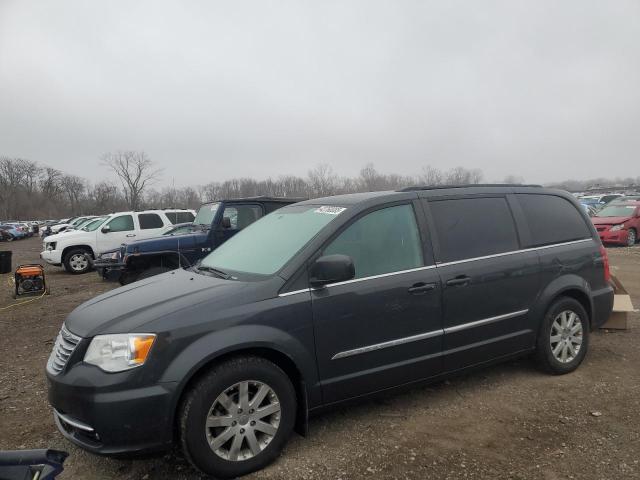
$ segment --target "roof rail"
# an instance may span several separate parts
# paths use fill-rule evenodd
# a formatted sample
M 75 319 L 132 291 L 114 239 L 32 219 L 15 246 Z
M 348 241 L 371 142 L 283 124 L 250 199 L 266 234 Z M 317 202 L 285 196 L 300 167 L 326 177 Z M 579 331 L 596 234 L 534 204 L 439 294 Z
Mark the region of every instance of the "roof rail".
M 399 192 L 407 192 L 425 190 L 452 189 L 457 188 L 489 187 L 529 187 L 542 188 L 542 185 L 532 184 L 505 184 L 470 184 L 448 185 L 434 185 L 412 186 L 397 190 Z

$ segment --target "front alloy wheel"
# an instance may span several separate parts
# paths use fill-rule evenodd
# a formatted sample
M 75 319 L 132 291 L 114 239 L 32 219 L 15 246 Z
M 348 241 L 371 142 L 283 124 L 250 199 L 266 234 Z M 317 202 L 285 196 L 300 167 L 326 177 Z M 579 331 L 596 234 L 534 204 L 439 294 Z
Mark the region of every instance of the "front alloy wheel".
M 232 461 L 240 461 L 252 458 L 264 450 L 269 444 L 277 433 L 280 423 L 280 417 L 281 409 L 278 397 L 270 386 L 258 381 L 243 381 L 230 387 L 220 394 L 213 404 L 206 420 L 206 429 L 207 439 L 212 451 L 221 458 Z
M 629 229 L 627 233 L 628 234 L 627 241 L 627 246 L 631 247 L 634 246 L 637 240 L 637 235 L 635 230 L 633 229 Z
M 217 478 L 234 478 L 261 469 L 277 458 L 292 432 L 296 417 L 297 403 L 295 390 L 287 374 L 275 364 L 261 357 L 241 356 L 219 363 L 201 377 L 187 393 L 182 403 L 180 413 L 180 441 L 185 455 L 198 470 Z

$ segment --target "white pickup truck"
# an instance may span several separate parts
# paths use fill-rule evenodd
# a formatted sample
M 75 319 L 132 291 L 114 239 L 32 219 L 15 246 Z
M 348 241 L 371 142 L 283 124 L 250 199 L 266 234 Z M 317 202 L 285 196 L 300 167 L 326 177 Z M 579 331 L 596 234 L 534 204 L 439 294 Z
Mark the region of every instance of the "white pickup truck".
M 105 251 L 116 249 L 123 243 L 135 240 L 149 238 L 160 235 L 164 228 L 170 225 L 179 223 L 192 222 L 195 217 L 195 211 L 183 209 L 166 209 L 116 213 L 105 216 L 103 222 L 93 222 L 83 229 L 49 236 L 43 239 L 43 250 L 39 256 L 48 263 L 57 266 L 63 266 L 69 272 L 75 274 L 85 273 L 91 269 L 92 261 Z

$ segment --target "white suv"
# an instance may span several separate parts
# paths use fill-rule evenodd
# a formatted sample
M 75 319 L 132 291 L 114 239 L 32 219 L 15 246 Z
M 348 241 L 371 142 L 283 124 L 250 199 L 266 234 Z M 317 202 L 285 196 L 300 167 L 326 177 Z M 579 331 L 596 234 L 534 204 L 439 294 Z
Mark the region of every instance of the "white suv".
M 59 266 L 63 265 L 68 272 L 75 274 L 85 273 L 91 269 L 91 261 L 106 251 L 117 249 L 122 243 L 158 236 L 164 228 L 172 224 L 190 222 L 195 218 L 195 211 L 182 209 L 168 209 L 166 210 L 151 210 L 135 212 L 120 212 L 105 216 L 103 222 L 93 222 L 83 229 L 49 236 L 44 238 L 42 251 L 40 257 L 48 263 Z

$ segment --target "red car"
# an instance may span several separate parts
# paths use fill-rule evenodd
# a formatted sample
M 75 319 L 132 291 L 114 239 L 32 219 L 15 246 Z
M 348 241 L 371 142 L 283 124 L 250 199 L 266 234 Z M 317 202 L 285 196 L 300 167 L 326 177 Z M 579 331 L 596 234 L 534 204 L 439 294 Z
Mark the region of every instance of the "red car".
M 595 214 L 591 219 L 597 230 L 602 242 L 606 244 L 618 244 L 632 246 L 636 243 L 640 229 L 640 201 L 628 201 L 623 203 L 622 202 L 607 206 Z

